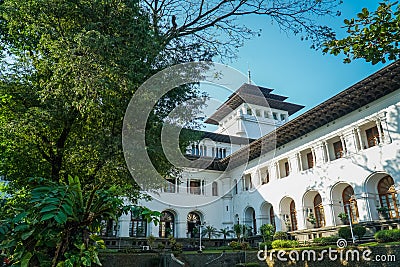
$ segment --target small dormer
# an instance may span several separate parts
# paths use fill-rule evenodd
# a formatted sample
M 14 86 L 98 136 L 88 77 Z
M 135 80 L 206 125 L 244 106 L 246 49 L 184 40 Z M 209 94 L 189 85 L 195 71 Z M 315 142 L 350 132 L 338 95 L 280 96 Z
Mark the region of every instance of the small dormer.
M 254 85 L 245 83 L 235 92 L 219 107 L 215 113 L 208 118 L 205 122 L 211 124 L 218 125 L 217 133 L 248 138 L 257 139 L 273 130 L 288 121 L 289 117 L 304 107 L 304 106 L 286 102 L 287 97 L 270 93 L 274 90 L 263 87 L 259 87 Z

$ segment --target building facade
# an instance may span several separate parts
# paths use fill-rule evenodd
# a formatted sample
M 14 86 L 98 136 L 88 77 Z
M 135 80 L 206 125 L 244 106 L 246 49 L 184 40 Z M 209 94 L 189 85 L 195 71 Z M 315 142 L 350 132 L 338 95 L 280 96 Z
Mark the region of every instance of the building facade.
M 274 225 L 277 230 L 287 231 L 301 240 L 332 234 L 337 227 L 347 222 L 341 219 L 345 213 L 351 222 L 364 224 L 379 223 L 391 226 L 400 219 L 399 209 L 400 165 L 400 63 L 395 62 L 336 95 L 299 116 L 289 120 L 290 116 L 304 107 L 286 101 L 286 97 L 273 94 L 271 89 L 245 84 L 240 88 L 205 122 L 219 126 L 215 133 L 204 133 L 204 139 L 188 148 L 188 157 L 195 161 L 212 158 L 212 163 L 207 168 L 198 169 L 195 164 L 186 168 L 179 179 L 171 179 L 169 184 L 152 201 L 140 203 L 151 209 L 163 212 L 159 225 L 148 224 L 139 218 L 124 216 L 120 218 L 117 235 L 122 236 L 153 236 L 162 238 L 171 235 L 178 238 L 194 237 L 198 224 L 210 225 L 218 229 L 232 229 L 235 223 L 247 224 L 254 235 L 258 234 L 260 226 L 267 223 Z

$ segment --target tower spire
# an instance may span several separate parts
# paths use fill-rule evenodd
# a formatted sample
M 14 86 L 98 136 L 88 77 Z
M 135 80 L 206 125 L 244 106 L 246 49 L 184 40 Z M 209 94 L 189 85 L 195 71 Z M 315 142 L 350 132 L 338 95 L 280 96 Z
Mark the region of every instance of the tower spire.
M 248 65 L 248 84 L 251 84 L 251 70 L 250 72 L 249 63 Z

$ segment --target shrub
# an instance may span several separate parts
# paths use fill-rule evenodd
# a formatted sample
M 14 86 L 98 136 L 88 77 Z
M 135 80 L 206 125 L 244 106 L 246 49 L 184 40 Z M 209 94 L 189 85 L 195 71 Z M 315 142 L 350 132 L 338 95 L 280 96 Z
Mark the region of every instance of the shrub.
M 383 230 L 376 232 L 374 236 L 376 241 L 380 243 L 391 242 L 396 241 L 400 241 L 400 229 L 393 229 L 389 230 Z
M 229 244 L 229 245 L 233 250 L 237 249 L 237 250 L 241 249 L 241 243 L 240 243 L 236 241 L 231 241 Z
M 349 227 L 343 227 L 339 229 L 338 234 L 341 238 L 348 239 L 349 239 L 353 236 L 351 236 L 351 231 Z
M 247 250 L 251 247 L 250 246 L 248 242 L 242 242 L 240 245 L 241 249 L 243 250 Z
M 158 243 L 157 248 L 160 249 L 165 249 L 165 245 L 161 243 Z
M 269 249 L 272 247 L 272 241 L 268 241 L 260 243 L 260 249 L 264 249 L 265 245 L 266 246 L 268 250 Z
M 299 242 L 294 240 L 274 240 L 272 243 L 272 247 L 273 249 L 280 248 L 294 248 L 299 246 Z
M 288 238 L 288 236 L 286 232 L 278 231 L 274 234 L 274 237 L 273 235 L 274 240 L 287 240 Z
M 357 236 L 358 239 L 360 239 L 365 235 L 366 231 L 366 227 L 360 225 L 356 225 L 355 227 L 354 225 L 353 232 L 355 236 Z
M 338 236 L 327 236 L 329 237 L 324 237 L 316 238 L 313 240 L 313 244 L 320 245 L 322 246 L 334 243 L 336 243 L 339 238 Z
M 175 252 L 180 253 L 182 252 L 183 245 L 181 243 L 177 242 L 175 238 L 171 236 L 169 236 L 168 239 L 171 249 L 172 250 Z
M 263 224 L 260 228 L 260 232 L 262 236 L 264 242 L 271 240 L 272 240 L 273 236 L 275 232 L 275 229 L 273 225 L 269 224 Z

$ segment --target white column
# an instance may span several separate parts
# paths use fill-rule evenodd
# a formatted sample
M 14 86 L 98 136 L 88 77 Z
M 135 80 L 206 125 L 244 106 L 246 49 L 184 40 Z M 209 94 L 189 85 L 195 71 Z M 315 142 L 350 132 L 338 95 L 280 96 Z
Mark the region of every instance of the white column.
M 297 202 L 296 203 L 296 210 L 297 222 L 298 230 L 300 230 L 307 229 L 306 222 L 306 217 L 304 213 L 304 207 L 301 207 L 303 206 L 298 204 L 302 203 L 299 201 Z
M 275 164 L 277 172 L 277 179 L 280 179 L 281 177 L 280 169 L 279 162 L 275 162 Z
M 384 143 L 388 144 L 392 142 L 392 140 L 389 133 L 387 121 L 387 117 L 386 116 L 387 112 L 385 111 L 381 113 L 380 112 L 379 117 L 384 133 L 383 134 L 383 139 Z
M 268 170 L 269 174 L 270 182 L 273 180 L 277 180 L 278 179 L 277 177 L 277 173 L 276 168 L 274 163 L 270 163 L 268 166 Z
M 302 171 L 303 171 L 303 167 L 302 162 L 301 152 L 300 152 L 296 154 L 297 158 L 298 158 L 299 170 Z
M 330 162 L 331 159 L 330 158 L 329 147 L 327 142 L 324 142 L 325 146 L 326 153 L 327 157 L 327 162 Z
M 129 227 L 131 219 L 131 215 L 129 212 L 128 214 L 124 214 L 120 217 L 118 222 L 119 224 L 119 237 L 129 237 Z
M 381 129 L 380 121 L 378 117 L 375 121 L 378 131 L 379 135 L 379 144 L 383 143 L 383 137 Z
M 344 142 L 346 146 L 346 154 L 352 154 L 357 152 L 357 148 L 356 141 L 355 133 L 354 129 L 350 129 L 350 130 L 345 131 L 343 135 Z
M 318 143 L 313 146 L 315 147 L 312 147 L 313 154 L 314 158 L 314 162 L 315 166 L 319 166 L 323 164 L 324 162 L 324 157 L 325 159 L 324 152 L 324 147 L 322 142 L 318 142 Z
M 364 148 L 364 144 L 363 139 L 361 135 L 361 132 L 359 127 L 356 127 L 356 131 L 358 136 L 360 146 L 360 150 L 363 150 Z
M 187 222 L 186 213 L 183 214 L 184 218 L 180 219 L 180 220 L 175 222 L 175 232 L 176 230 L 175 236 L 179 238 L 186 238 L 187 236 Z
M 340 139 L 342 146 L 343 151 L 343 155 L 344 157 L 347 153 L 346 145 L 344 139 L 343 135 L 340 135 Z
M 299 171 L 299 166 L 298 162 L 297 153 L 295 154 L 293 154 L 289 156 L 289 164 L 291 168 L 290 171 L 290 173 L 298 173 Z
M 326 226 L 335 226 L 335 219 L 334 214 L 333 203 L 331 202 L 328 203 L 323 205 L 324 209 L 325 220 Z

